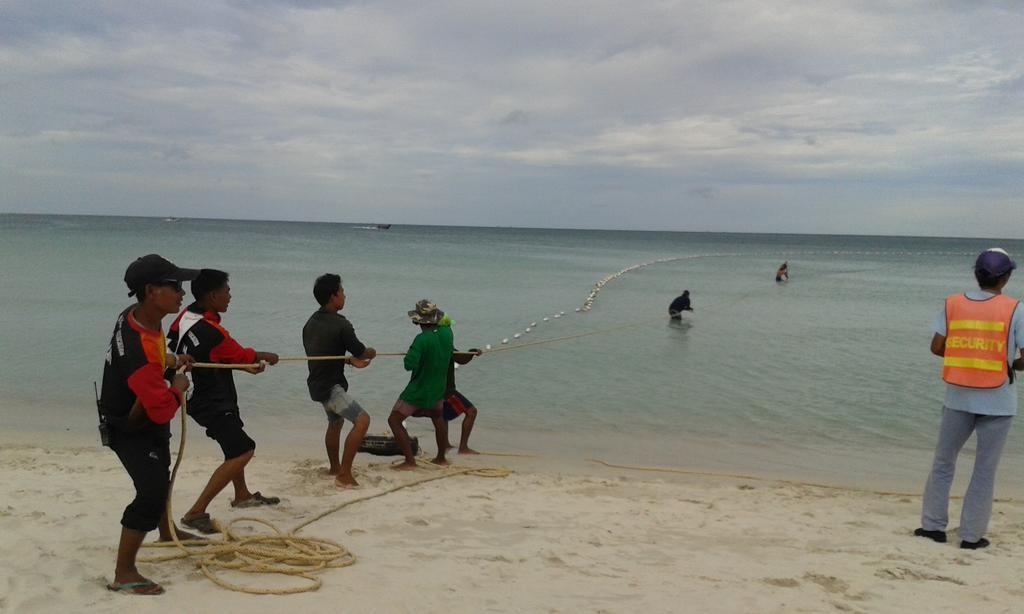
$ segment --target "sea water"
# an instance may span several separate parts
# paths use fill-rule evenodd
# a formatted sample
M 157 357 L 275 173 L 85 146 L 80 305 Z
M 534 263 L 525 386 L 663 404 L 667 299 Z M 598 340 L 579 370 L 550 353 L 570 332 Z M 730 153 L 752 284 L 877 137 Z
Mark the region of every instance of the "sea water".
M 943 394 L 939 359 L 929 354 L 930 326 L 946 295 L 974 287 L 971 266 L 978 251 L 996 244 L 1024 256 L 1024 241 L 981 239 L 644 232 L 405 226 L 378 230 L 373 225 L 144 218 L 1 215 L 0 230 L 3 287 L 0 291 L 0 422 L 5 433 L 46 440 L 71 437 L 91 446 L 96 438 L 93 381 L 100 379 L 105 349 L 117 314 L 130 303 L 122 278 L 127 264 L 140 255 L 157 252 L 181 266 L 218 268 L 230 272 L 233 299 L 223 323 L 242 344 L 284 355 L 302 355 L 301 327 L 317 307 L 311 288 L 317 275 L 330 271 L 342 275 L 348 300 L 344 311 L 362 340 L 382 352 L 403 352 L 418 331 L 405 314 L 421 298 L 430 298 L 455 319 L 456 347 L 503 348 L 550 339 L 571 338 L 484 355 L 456 371 L 458 386 L 481 410 L 471 444 L 478 449 L 536 454 L 555 462 L 599 458 L 612 462 L 813 479 L 856 485 L 919 485 L 924 480 L 936 436 Z M 324 414 L 307 396 L 305 363 L 283 363 L 258 376 L 236 374 L 243 419 L 263 450 L 320 456 Z M 371 433 L 385 430 L 389 409 L 409 378 L 400 358 L 381 357 L 365 370 L 348 369 L 351 392 L 372 415 Z M 1022 439 L 1013 429 L 1004 455 L 1004 475 L 1024 466 Z M 678 323 L 667 320 L 667 304 L 687 288 L 695 310 Z M 577 312 L 599 280 L 641 263 L 652 263 L 608 280 L 588 311 Z M 434 449 L 428 421 L 413 421 L 423 444 Z M 790 263 L 791 281 L 777 285 L 773 273 L 784 260 Z M 1006 292 L 1019 298 L 1024 287 L 1014 278 Z

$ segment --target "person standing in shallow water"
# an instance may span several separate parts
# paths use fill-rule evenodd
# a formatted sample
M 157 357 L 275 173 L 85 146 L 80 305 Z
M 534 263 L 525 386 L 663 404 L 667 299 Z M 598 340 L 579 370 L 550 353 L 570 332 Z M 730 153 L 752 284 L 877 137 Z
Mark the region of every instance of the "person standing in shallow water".
M 789 281 L 788 268 L 788 261 L 782 264 L 777 270 L 775 281 L 780 282 Z
M 674 299 L 668 309 L 669 314 L 671 319 L 676 320 L 681 320 L 681 313 L 684 311 L 693 311 L 690 300 L 688 290 L 684 290 L 682 294 Z
M 1014 371 L 1024 370 L 1024 311 L 1018 301 L 1002 294 L 1016 265 L 1005 251 L 994 247 L 981 253 L 975 262 L 975 275 L 979 290 L 949 296 L 934 322 L 931 352 L 943 358 L 943 380 L 947 383 L 938 442 L 923 496 L 921 526 L 913 534 L 943 543 L 947 540 L 949 496 L 958 454 L 972 432 L 978 433 L 974 468 L 962 507 L 959 532 L 961 549 L 978 549 L 990 545 L 985 536 L 991 515 L 996 470 L 1018 402 Z

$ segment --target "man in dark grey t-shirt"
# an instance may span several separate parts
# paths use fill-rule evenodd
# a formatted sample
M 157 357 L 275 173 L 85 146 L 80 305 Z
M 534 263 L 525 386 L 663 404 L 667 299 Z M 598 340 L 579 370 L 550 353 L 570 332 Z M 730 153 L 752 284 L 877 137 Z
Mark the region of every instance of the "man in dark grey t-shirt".
M 309 372 L 307 383 L 311 399 L 322 404 L 328 419 L 325 441 L 329 463 L 329 474 L 334 475 L 338 487 L 350 487 L 359 485 L 352 474 L 352 464 L 356 453 L 368 429 L 370 417 L 348 393 L 348 383 L 344 374 L 345 359 L 334 360 L 307 361 Z M 326 274 L 318 277 L 314 285 L 314 295 L 322 308 L 310 316 L 302 331 L 303 343 L 307 356 L 351 356 L 348 360 L 357 368 L 364 368 L 376 355 L 375 349 L 364 345 L 358 338 L 351 323 L 338 312 L 344 307 L 346 298 L 339 275 Z M 344 452 L 339 463 L 340 436 L 345 418 L 354 424 L 345 442 Z

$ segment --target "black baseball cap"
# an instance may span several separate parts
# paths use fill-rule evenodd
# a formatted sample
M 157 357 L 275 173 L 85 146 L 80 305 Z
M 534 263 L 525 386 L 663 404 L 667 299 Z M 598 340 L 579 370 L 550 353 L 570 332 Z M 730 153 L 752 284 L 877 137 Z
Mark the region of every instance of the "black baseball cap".
M 189 281 L 195 279 L 199 274 L 201 270 L 180 268 L 164 258 L 156 254 L 149 254 L 135 260 L 127 269 L 124 276 L 124 280 L 130 291 L 128 296 L 133 296 L 147 284 L 156 283 L 162 281 Z

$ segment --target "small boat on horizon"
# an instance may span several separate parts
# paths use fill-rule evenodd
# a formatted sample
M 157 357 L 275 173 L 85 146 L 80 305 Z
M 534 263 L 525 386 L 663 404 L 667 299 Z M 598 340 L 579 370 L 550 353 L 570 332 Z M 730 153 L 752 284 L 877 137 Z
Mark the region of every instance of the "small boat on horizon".
M 392 224 L 376 224 L 376 228 L 379 230 L 387 230 L 391 228 Z

